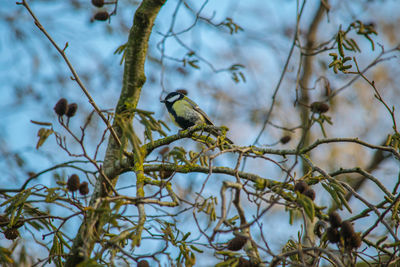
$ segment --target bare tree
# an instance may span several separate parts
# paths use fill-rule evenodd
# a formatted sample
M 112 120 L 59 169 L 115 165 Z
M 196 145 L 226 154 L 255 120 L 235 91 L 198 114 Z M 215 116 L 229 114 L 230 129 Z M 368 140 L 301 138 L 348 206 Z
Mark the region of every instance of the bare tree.
M 14 129 L 32 144 L 34 130 L 38 142 L 17 152 L 15 137 L 0 132 L 0 140 L 4 181 L 16 181 L 0 188 L 2 212 L 0 226 L 5 238 L 1 243 L 0 260 L 3 265 L 110 266 L 214 266 L 395 266 L 399 265 L 400 139 L 397 124 L 399 101 L 397 57 L 400 41 L 396 28 L 400 16 L 390 13 L 400 5 L 391 1 L 273 1 L 268 3 L 166 0 L 120 1 L 56 1 L 52 3 L 22 0 L 16 3 L 13 15 L 0 11 L 16 50 L 27 51 L 27 62 L 33 66 L 29 71 L 19 69 L 16 76 L 11 75 L 6 84 L 16 89 L 3 97 L 6 103 L 15 102 L 22 109 L 17 115 L 6 105 L 0 107 L 6 117 L 29 116 L 31 131 L 21 131 L 26 122 Z M 168 113 L 160 101 L 167 93 L 178 90 L 200 103 L 217 125 L 197 125 L 177 132 L 163 116 Z M 115 53 L 109 58 L 98 55 L 112 42 Z M 11 69 L 26 64 L 14 60 Z M 82 24 L 83 16 L 92 18 L 90 23 Z M 217 137 L 209 134 L 217 130 L 223 134 Z M 56 19 L 58 15 L 66 19 L 65 23 Z M 36 108 L 30 114 L 29 104 Z

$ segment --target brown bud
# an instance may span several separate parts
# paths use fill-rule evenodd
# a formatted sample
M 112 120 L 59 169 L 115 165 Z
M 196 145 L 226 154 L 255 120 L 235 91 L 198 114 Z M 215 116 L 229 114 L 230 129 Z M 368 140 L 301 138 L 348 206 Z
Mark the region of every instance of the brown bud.
M 312 112 L 317 113 L 324 113 L 328 111 L 329 109 L 329 105 L 325 103 L 321 102 L 313 102 L 310 107 Z
M 54 107 L 54 109 L 55 113 L 59 116 L 64 116 L 62 115 L 66 114 L 68 107 L 68 103 L 66 99 L 65 98 L 61 98 L 56 104 Z
M 82 182 L 79 187 L 79 191 L 81 195 L 87 195 L 89 192 L 88 183 L 86 182 Z
M 240 250 L 244 246 L 247 241 L 247 238 L 243 236 L 239 236 L 239 235 L 229 241 L 227 247 L 228 250 L 236 251 Z
M 142 260 L 138 262 L 137 267 L 149 267 L 150 266 L 148 262 L 149 261 L 143 260 Z
M 74 174 L 70 176 L 67 182 L 67 188 L 70 192 L 74 192 L 78 190 L 80 185 L 80 180 L 78 175 L 76 174 Z
M 97 7 L 102 7 L 104 4 L 104 0 L 92 0 L 92 4 Z
M 163 156 L 168 152 L 169 152 L 169 147 L 167 146 L 163 148 L 159 151 L 159 153 L 162 157 Z
M 337 228 L 341 226 L 342 220 L 339 214 L 338 213 L 333 211 L 329 215 L 329 221 L 331 225 L 333 228 Z
M 176 90 L 176 92 L 180 93 L 184 95 L 188 95 L 188 91 L 185 89 L 180 89 Z
M 340 241 L 340 235 L 338 229 L 331 227 L 330 226 L 327 230 L 327 238 L 330 243 L 336 243 Z
M 13 240 L 17 238 L 19 235 L 19 231 L 15 228 L 9 228 L 5 230 L 4 234 L 5 238 L 9 240 Z
M 280 143 L 284 144 L 288 143 L 291 139 L 291 136 L 287 135 L 286 135 L 282 137 L 281 136 Z
M 107 11 L 101 11 L 97 12 L 94 16 L 94 19 L 100 21 L 104 21 L 108 19 L 109 17 L 109 15 Z
M 354 228 L 351 222 L 349 221 L 343 221 L 341 225 L 341 229 L 340 232 L 341 236 L 346 240 L 346 239 L 350 239 L 351 237 L 355 232 L 354 233 Z
M 304 181 L 303 180 L 296 182 L 296 183 L 294 187 L 294 190 L 300 192 L 298 193 L 302 193 L 305 192 L 308 188 L 309 190 L 309 187 L 307 183 Z
M 316 195 L 315 191 L 311 188 L 307 188 L 309 189 L 305 190 L 303 194 L 313 200 L 315 200 Z
M 68 105 L 68 109 L 66 113 L 66 116 L 69 117 L 73 117 L 75 114 L 77 110 L 78 106 L 76 103 L 72 103 Z
M 177 70 L 179 73 L 186 76 L 188 73 L 188 71 L 181 67 L 178 67 Z

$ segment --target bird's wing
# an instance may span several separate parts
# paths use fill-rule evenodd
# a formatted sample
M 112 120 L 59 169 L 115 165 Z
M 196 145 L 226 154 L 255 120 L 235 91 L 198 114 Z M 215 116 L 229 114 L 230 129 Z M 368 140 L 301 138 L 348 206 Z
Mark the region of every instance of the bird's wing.
M 203 116 L 207 124 L 211 125 L 215 125 L 213 123 L 204 111 L 200 109 L 198 105 L 193 101 L 187 97 L 185 97 L 185 99 L 192 107 L 192 108 Z

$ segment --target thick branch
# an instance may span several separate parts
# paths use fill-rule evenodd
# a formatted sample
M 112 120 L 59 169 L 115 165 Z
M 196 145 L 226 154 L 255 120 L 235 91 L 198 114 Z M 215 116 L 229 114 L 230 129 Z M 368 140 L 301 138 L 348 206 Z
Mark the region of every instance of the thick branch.
M 135 16 L 126 47 L 123 84 L 119 101 L 116 108 L 116 116 L 123 119 L 124 123 L 131 124 L 134 113 L 127 116 L 122 116 L 129 102 L 130 108 L 136 108 L 140 95 L 142 87 L 146 79 L 144 72 L 144 65 L 147 53 L 149 39 L 155 19 L 160 9 L 166 0 L 144 0 L 135 12 Z M 66 266 L 75 266 L 84 260 L 89 258 L 95 243 L 95 237 L 89 235 L 94 232 L 92 227 L 96 226 L 98 234 L 103 226 L 100 219 L 103 213 L 99 212 L 93 218 L 85 219 L 78 232 L 71 250 L 71 256 L 67 259 Z M 110 173 L 109 169 L 114 170 L 114 165 L 120 156 L 121 148 L 113 138 L 110 137 L 105 157 L 103 167 L 105 173 Z M 104 185 L 104 177 L 99 176 L 90 202 L 90 206 L 94 206 L 97 201 L 102 197 L 107 196 L 107 189 Z M 114 120 L 113 127 L 118 137 L 121 138 L 123 134 L 121 126 Z M 116 184 L 118 176 L 109 176 L 113 186 Z

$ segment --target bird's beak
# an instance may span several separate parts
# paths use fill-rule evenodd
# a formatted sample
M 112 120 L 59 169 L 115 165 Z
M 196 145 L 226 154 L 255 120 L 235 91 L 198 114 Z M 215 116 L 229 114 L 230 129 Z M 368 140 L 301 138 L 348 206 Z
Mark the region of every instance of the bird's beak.
M 167 102 L 164 100 L 159 101 L 162 103 L 163 103 Z

